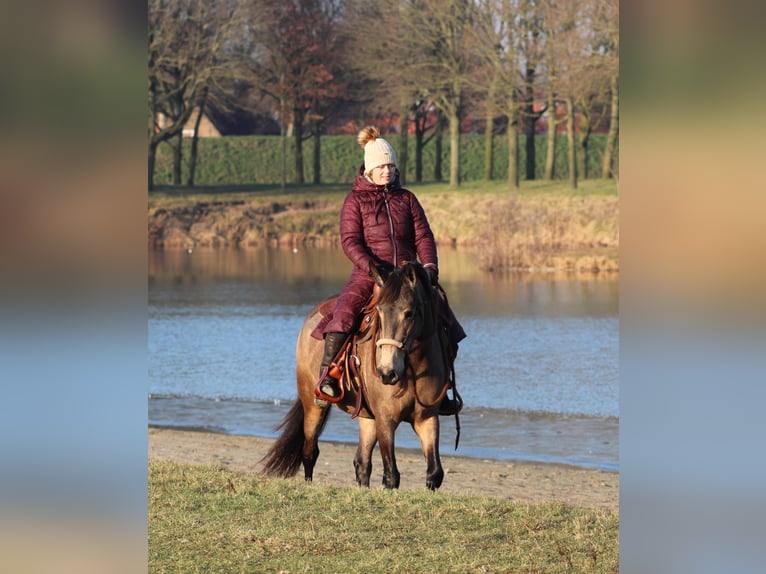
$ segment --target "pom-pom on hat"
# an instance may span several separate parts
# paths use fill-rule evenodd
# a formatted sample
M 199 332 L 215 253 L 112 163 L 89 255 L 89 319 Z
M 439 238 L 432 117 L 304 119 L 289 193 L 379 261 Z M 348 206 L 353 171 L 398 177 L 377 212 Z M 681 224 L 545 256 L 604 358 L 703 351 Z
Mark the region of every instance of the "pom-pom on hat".
M 358 142 L 364 150 L 364 173 L 369 174 L 373 168 L 392 163 L 395 167 L 397 162 L 395 152 L 392 146 L 384 139 L 380 137 L 380 133 L 378 129 L 372 126 L 367 126 L 360 131 L 358 135 Z

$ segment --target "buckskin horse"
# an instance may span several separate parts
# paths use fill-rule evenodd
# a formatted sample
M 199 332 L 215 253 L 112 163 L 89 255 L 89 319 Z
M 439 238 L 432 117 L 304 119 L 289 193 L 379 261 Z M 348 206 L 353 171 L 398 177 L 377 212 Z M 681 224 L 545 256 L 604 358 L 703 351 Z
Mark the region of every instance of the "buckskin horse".
M 372 265 L 370 272 L 378 288 L 377 299 L 365 308 L 360 317 L 360 327 L 349 339 L 342 362 L 341 399 L 335 406 L 357 418 L 359 426 L 359 444 L 353 461 L 359 486 L 369 487 L 374 446 L 378 443 L 383 465 L 383 486 L 398 489 L 400 481 L 395 455 L 395 433 L 401 421 L 409 422 L 418 436 L 427 462 L 426 485 L 431 491 L 440 488 L 444 475 L 439 453 L 439 408 L 448 388 L 455 384 L 444 333 L 440 326 L 438 291 L 431 287 L 427 274 L 419 263 L 411 262 L 387 274 Z M 319 453 L 318 440 L 328 419 L 330 408 L 315 405 L 314 394 L 324 343 L 310 335 L 322 318 L 322 311 L 328 302 L 311 310 L 299 334 L 296 350 L 296 371 L 298 398 L 278 426 L 282 433 L 262 460 L 264 474 L 286 478 L 294 476 L 302 463 L 306 482 L 311 480 Z M 454 389 L 455 398 L 462 401 Z

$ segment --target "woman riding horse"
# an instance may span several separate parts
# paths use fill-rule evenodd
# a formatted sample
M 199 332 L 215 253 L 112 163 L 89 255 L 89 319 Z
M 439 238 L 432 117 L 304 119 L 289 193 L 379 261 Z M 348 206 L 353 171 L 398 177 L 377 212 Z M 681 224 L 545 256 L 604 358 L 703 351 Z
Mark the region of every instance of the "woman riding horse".
M 377 443 L 383 464 L 383 486 L 398 489 L 400 477 L 395 458 L 395 433 L 401 422 L 409 422 L 418 436 L 427 465 L 426 486 L 433 490 L 439 488 L 444 476 L 439 454 L 439 407 L 450 386 L 450 362 L 439 292 L 432 287 L 426 270 L 418 262 L 409 262 L 389 273 L 370 267 L 373 280 L 381 289 L 376 303 L 364 310 L 366 328 L 351 335 L 352 355 L 344 354 L 343 395 L 335 406 L 357 418 L 359 426 L 359 442 L 354 461 L 357 484 L 369 488 L 372 468 L 371 456 Z M 298 398 L 278 426 L 282 432 L 262 461 L 264 474 L 287 478 L 295 475 L 302 464 L 306 481 L 311 481 L 319 452 L 318 442 L 331 409 L 315 405 L 316 370 L 323 354 L 323 344 L 311 334 L 323 319 L 326 302 L 315 307 L 308 315 L 299 334 L 296 349 L 296 375 Z
M 349 334 L 361 309 L 369 301 L 374 283 L 370 273 L 370 265 L 387 270 L 397 268 L 406 262 L 418 259 L 428 273 L 432 286 L 438 282 L 438 260 L 434 237 L 422 206 L 412 192 L 401 187 L 394 148 L 380 134 L 377 128 L 369 126 L 360 131 L 357 139 L 364 152 L 364 163 L 359 169 L 351 190 L 345 199 L 340 215 L 340 232 L 342 248 L 353 264 L 351 275 L 342 290 L 334 308 L 313 332 L 313 336 L 324 339 L 324 347 L 316 393 L 316 404 L 324 407 L 339 400 L 341 395 L 338 380 L 330 374 L 329 368 Z M 457 351 L 457 345 L 467 334 L 447 306 L 446 311 L 449 315 L 450 343 L 453 362 Z M 443 414 L 455 414 L 461 405 L 446 397 L 440 409 Z

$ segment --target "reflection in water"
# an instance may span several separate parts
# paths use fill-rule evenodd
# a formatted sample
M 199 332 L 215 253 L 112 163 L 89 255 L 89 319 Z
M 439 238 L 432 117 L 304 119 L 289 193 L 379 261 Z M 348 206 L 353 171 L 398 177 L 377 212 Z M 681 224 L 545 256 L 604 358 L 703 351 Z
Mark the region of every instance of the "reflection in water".
M 563 316 L 616 316 L 618 312 L 618 282 L 615 274 L 525 273 L 502 275 L 483 272 L 476 266 L 477 259 L 469 251 L 443 250 L 440 254 L 440 281 L 446 290 L 451 304 L 463 315 L 490 316 L 504 315 Z M 198 249 L 190 253 L 183 251 L 153 251 L 149 253 L 149 274 L 150 286 L 169 283 L 219 283 L 225 279 L 240 283 L 249 283 L 259 289 L 274 288 L 281 297 L 288 288 L 323 287 L 316 302 L 337 292 L 344 285 L 352 266 L 340 248 L 309 248 L 296 251 L 287 248 L 242 250 L 228 249 Z
M 617 402 L 618 284 L 615 276 L 544 274 L 492 275 L 479 271 L 470 252 L 446 250 L 440 253 L 440 277 L 451 303 L 470 336 L 462 344 L 456 368 L 459 388 L 466 403 L 462 421 L 461 453 L 470 455 L 549 460 L 614 469 L 617 464 Z M 286 408 L 295 397 L 294 350 L 298 330 L 310 307 L 340 290 L 351 268 L 341 250 L 313 248 L 294 252 L 290 249 L 208 250 L 153 252 L 149 254 L 149 291 L 150 423 L 217 428 L 225 431 L 269 435 L 281 415 L 274 402 Z M 327 440 L 356 441 L 356 424 L 337 412 L 324 435 Z M 444 447 L 453 441 L 447 436 L 453 419 L 444 419 Z

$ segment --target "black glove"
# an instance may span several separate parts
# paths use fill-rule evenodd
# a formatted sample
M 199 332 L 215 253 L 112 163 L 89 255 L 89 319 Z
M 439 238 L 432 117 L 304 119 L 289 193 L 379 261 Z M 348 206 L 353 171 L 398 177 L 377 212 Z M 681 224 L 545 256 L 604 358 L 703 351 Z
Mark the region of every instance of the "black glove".
M 430 282 L 432 286 L 437 286 L 438 282 L 438 271 L 436 268 L 432 267 L 428 267 L 427 266 L 426 271 L 429 277 Z

